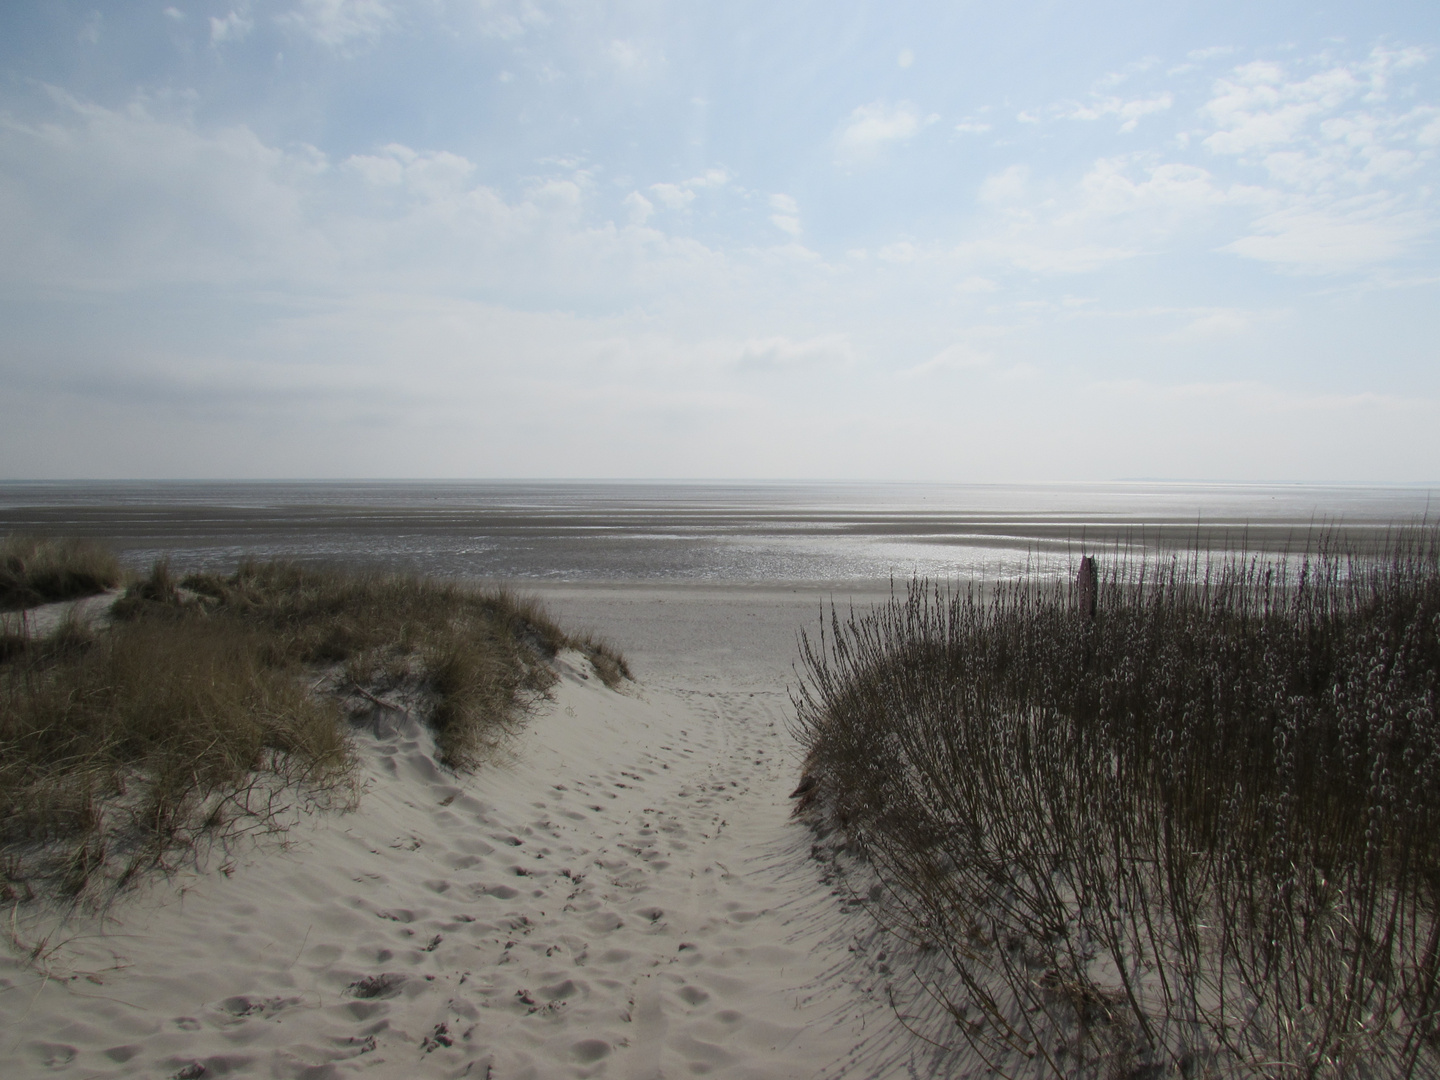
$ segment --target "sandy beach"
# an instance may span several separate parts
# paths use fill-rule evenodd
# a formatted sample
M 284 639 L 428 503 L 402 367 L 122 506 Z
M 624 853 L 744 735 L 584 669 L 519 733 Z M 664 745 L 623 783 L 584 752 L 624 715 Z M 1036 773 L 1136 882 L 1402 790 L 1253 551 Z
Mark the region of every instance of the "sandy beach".
M 841 881 L 811 832 L 788 815 L 798 764 L 787 727 L 796 627 L 817 622 L 825 591 L 811 589 L 579 586 L 545 589 L 547 605 L 567 626 L 601 629 L 626 651 L 638 678 L 620 694 L 604 688 L 579 654 L 561 654 L 561 680 L 496 761 L 467 777 L 440 768 L 427 730 L 402 712 L 379 710 L 356 736 L 364 790 L 354 811 L 305 816 L 283 837 L 249 839 L 125 895 L 105 913 L 56 922 L 18 912 L 11 928 L 22 947 L 45 942 L 34 964 L 7 956 L 0 967 L 0 1074 L 7 1076 L 245 1076 L 732 1077 L 897 1076 L 934 1071 L 933 1048 L 905 1033 L 890 1003 L 886 943 L 852 874 Z

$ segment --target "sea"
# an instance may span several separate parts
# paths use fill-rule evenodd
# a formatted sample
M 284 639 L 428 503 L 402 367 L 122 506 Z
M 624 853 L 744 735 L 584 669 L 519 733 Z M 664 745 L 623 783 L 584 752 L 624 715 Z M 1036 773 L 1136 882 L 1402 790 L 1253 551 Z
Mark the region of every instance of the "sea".
M 176 568 L 228 570 L 247 558 L 343 563 L 462 579 L 542 583 L 748 584 L 873 582 L 920 577 L 954 580 L 1072 572 L 1082 555 L 1182 552 L 1297 552 L 1327 536 L 1362 545 L 1382 542 L 1397 529 L 1432 522 L 1440 507 L 1440 488 L 1129 482 L 1009 485 L 810 482 L 386 481 L 136 481 L 0 482 L 0 532 L 85 537 L 104 541 L 137 570 L 165 558 Z

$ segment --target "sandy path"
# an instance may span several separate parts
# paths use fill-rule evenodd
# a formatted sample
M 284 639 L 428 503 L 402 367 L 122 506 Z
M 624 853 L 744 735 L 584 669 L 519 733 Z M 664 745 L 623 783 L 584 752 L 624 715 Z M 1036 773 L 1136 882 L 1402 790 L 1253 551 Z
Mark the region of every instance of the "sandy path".
M 934 1074 L 923 1047 L 901 1037 L 884 996 L 884 950 L 860 904 L 832 891 L 807 831 L 789 821 L 787 793 L 796 779 L 784 688 L 797 618 L 812 620 L 819 597 L 736 591 L 568 589 L 546 595 L 563 621 L 600 627 L 627 650 L 642 679 L 624 695 L 605 690 L 578 655 L 562 658 L 562 680 L 500 762 L 464 779 L 437 768 L 428 734 L 398 712 L 357 738 L 370 785 L 356 812 L 312 817 L 293 830 L 283 851 L 271 840 L 125 899 L 106 922 L 71 922 L 42 974 L 9 959 L 0 964 L 0 1076 L 153 1076 L 668 1076 L 787 1077 Z

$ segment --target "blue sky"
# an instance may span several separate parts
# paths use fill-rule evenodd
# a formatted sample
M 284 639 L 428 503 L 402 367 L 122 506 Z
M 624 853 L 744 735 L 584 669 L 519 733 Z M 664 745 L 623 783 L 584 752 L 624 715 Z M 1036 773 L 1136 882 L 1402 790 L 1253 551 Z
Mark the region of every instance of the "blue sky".
M 1126 478 L 1422 482 L 1440 479 L 1440 5 L 1422 4 L 697 3 L 529 0 L 328 0 L 83 4 L 50 1 L 0 7 L 0 476 L 23 477 L 759 477 L 983 481 Z

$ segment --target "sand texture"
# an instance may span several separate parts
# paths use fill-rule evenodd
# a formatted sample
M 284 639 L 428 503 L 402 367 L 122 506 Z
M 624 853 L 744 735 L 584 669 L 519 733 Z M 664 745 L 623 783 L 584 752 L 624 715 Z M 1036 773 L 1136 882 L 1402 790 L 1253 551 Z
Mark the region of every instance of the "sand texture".
M 561 654 L 559 683 L 497 760 L 469 777 L 439 768 L 429 733 L 404 711 L 377 709 L 355 733 L 365 789 L 355 811 L 306 816 L 283 838 L 249 840 L 123 897 L 106 915 L 55 921 L 18 914 L 13 929 L 25 946 L 50 935 L 40 961 L 0 960 L 0 1076 L 169 1076 L 784 1077 L 959 1074 L 965 1064 L 907 1035 L 889 1002 L 886 944 L 851 878 L 839 878 L 823 844 L 788 816 L 797 763 L 785 726 L 795 626 L 818 615 L 819 596 L 745 591 L 559 589 L 548 597 L 562 621 L 602 628 L 629 653 L 640 679 L 621 694 L 605 689 L 579 654 Z

